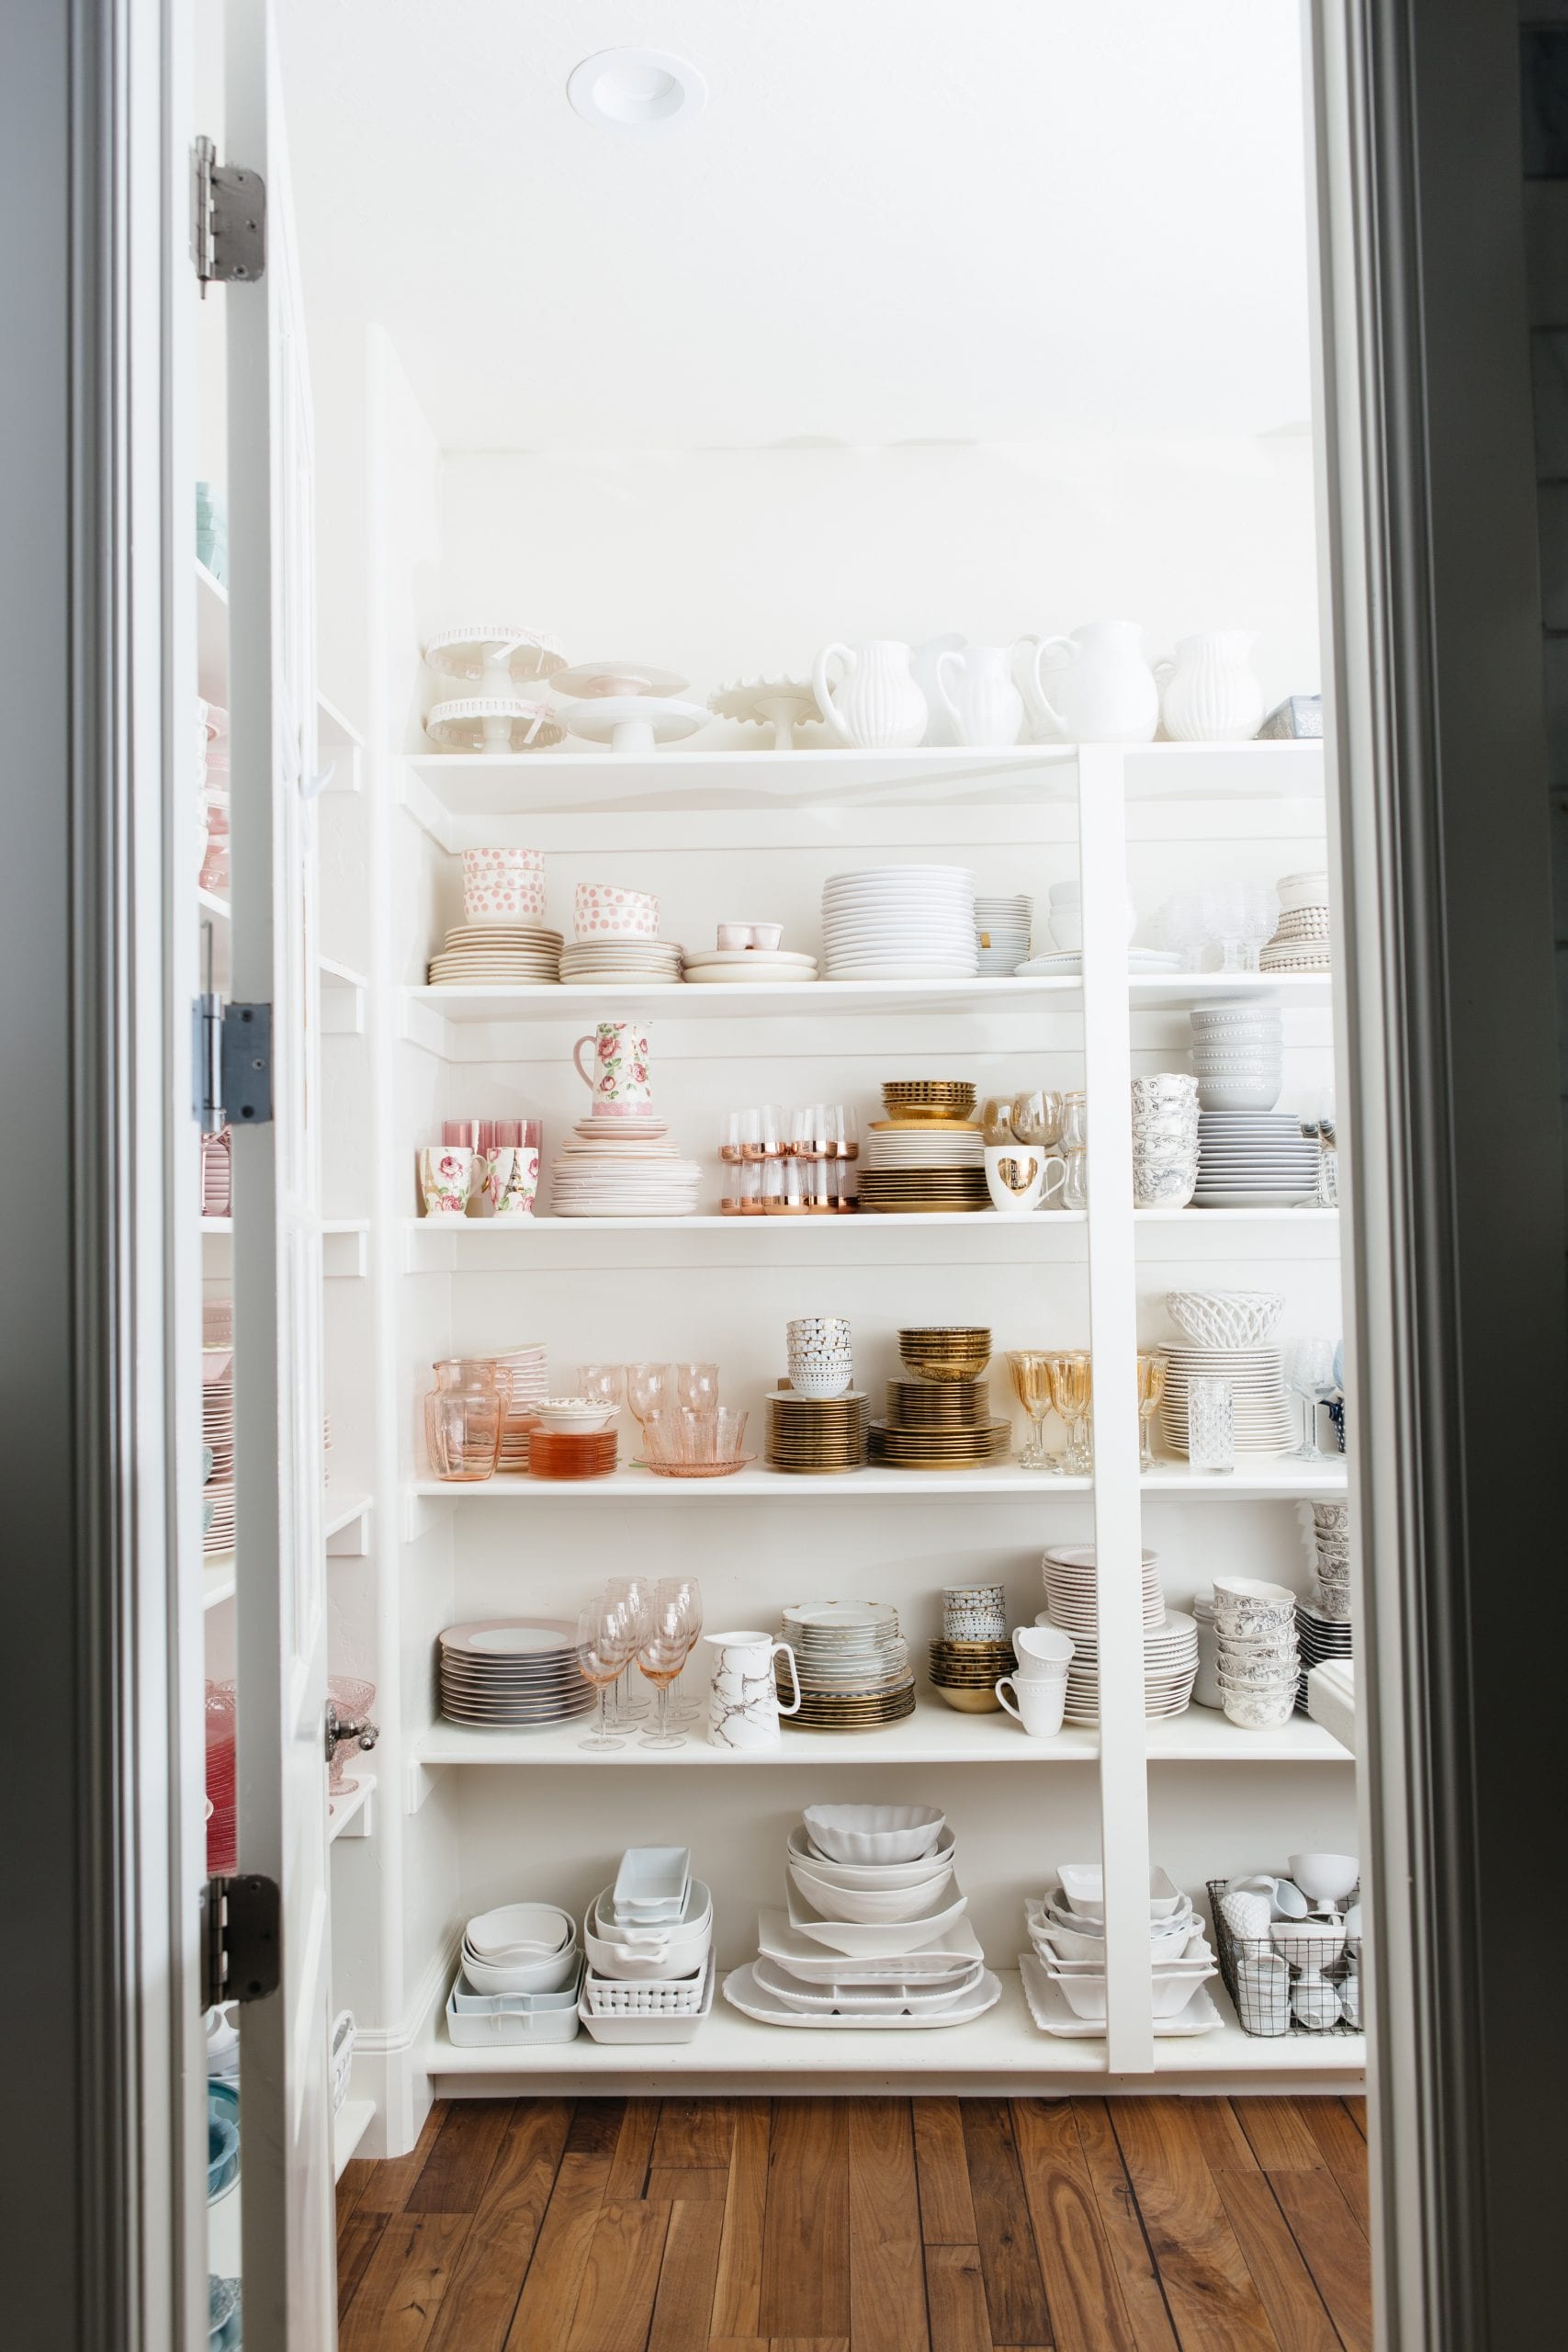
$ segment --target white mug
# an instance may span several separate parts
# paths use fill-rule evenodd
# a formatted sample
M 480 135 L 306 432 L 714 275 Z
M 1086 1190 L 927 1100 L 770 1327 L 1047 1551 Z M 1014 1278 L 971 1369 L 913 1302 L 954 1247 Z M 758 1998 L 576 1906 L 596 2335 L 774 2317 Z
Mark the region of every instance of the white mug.
M 1064 1718 L 1066 1679 L 1065 1669 L 1048 1679 L 1003 1677 L 995 1684 L 995 1694 L 1003 1709 L 1020 1722 L 1031 1737 L 1050 1737 L 1060 1731 Z
M 1036 1147 L 1016 1143 L 985 1147 L 983 1155 L 987 1189 L 994 1208 L 999 1215 L 1027 1216 L 1064 1186 L 1066 1174 L 1066 1161 L 1056 1155 L 1048 1156 Z
M 1065 1677 L 1076 1649 L 1071 1637 L 1055 1626 L 1032 1625 L 1014 1629 L 1011 1639 L 1017 1661 L 1014 1677 L 1029 1680 L 1047 1679 L 1056 1676 Z
M 708 1744 L 734 1749 L 752 1750 L 775 1747 L 781 1744 L 780 1717 L 796 1714 L 802 1699 L 793 1648 L 764 1632 L 749 1630 L 704 1634 L 701 1639 L 716 1653 L 709 1700 Z M 780 1653 L 788 1658 L 795 1696 L 793 1706 L 778 1701 L 773 1660 Z

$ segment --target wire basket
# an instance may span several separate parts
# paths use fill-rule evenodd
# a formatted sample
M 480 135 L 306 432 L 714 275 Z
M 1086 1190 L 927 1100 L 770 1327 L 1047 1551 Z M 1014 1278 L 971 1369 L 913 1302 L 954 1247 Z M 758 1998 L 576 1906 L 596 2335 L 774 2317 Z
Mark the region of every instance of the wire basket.
M 690 1976 L 673 1980 L 626 1981 L 603 1977 L 590 1969 L 585 1976 L 583 1996 L 587 2007 L 593 2015 L 615 2016 L 694 2015 L 701 2011 L 707 1971 L 705 1963 Z
M 1304 1921 L 1299 1940 L 1290 1936 L 1291 1922 L 1281 1923 L 1277 1934 L 1257 1939 L 1237 1937 L 1224 1917 L 1220 1901 L 1230 1891 L 1228 1880 L 1206 1883 L 1221 1974 L 1244 2031 L 1257 2038 L 1303 2037 L 1320 2039 L 1359 2034 L 1362 2030 L 1360 1994 L 1361 1939 L 1348 1939 L 1335 1961 L 1320 1969 Z M 1315 2012 L 1318 2022 L 1303 2021 Z

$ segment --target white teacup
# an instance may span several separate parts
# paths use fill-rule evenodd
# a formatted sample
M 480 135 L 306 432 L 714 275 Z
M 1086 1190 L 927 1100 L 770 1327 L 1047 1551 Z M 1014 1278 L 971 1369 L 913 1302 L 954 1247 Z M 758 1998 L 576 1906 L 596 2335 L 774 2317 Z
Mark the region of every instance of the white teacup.
M 1003 1677 L 995 1684 L 995 1694 L 1003 1709 L 1022 1725 L 1028 1736 L 1048 1738 L 1060 1731 L 1064 1717 L 1066 1679 L 1065 1668 L 1049 1679 L 1029 1679 L 1021 1677 Z
M 1021 1679 L 1035 1680 L 1065 1676 L 1076 1649 L 1071 1637 L 1056 1627 L 1033 1625 L 1015 1629 L 1010 1636 L 1018 1663 L 1014 1674 Z
M 987 1189 L 993 1206 L 1000 1215 L 1021 1216 L 1033 1212 L 1043 1199 L 1061 1190 L 1066 1176 L 1066 1159 L 1045 1153 L 1037 1147 L 1016 1143 L 985 1147 L 984 1160 Z

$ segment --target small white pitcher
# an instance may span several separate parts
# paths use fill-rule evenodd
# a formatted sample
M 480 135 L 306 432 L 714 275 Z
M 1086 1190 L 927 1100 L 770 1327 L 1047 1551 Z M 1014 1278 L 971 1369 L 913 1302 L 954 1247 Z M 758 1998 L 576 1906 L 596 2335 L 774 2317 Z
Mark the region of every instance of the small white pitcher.
M 1156 662 L 1152 667 L 1161 685 L 1161 708 L 1167 736 L 1175 741 L 1235 741 L 1254 738 L 1265 714 L 1265 690 L 1250 665 L 1249 655 L 1257 640 L 1255 632 L 1225 629 L 1192 635 L 1177 642 L 1174 658 Z
M 1046 639 L 1020 668 L 1020 681 L 1032 720 L 1051 738 L 1072 743 L 1152 741 L 1160 718 L 1160 697 L 1154 673 L 1142 652 L 1142 628 L 1131 622 L 1105 621 L 1082 626 L 1069 636 Z M 1047 700 L 1041 677 L 1047 655 L 1064 651 L 1068 658 L 1057 682 L 1058 707 Z
M 802 1699 L 794 1652 L 789 1645 L 761 1631 L 745 1630 L 704 1634 L 701 1639 L 716 1653 L 709 1702 L 708 1744 L 737 1750 L 768 1749 L 781 1746 L 781 1716 L 797 1713 Z M 782 1705 L 777 1697 L 773 1660 L 780 1653 L 788 1657 L 795 1695 L 794 1705 Z
M 961 745 L 976 748 L 1003 748 L 1017 744 L 1024 718 L 1024 699 L 1013 677 L 1015 661 L 1026 645 L 1022 640 L 1011 646 L 971 645 L 962 651 L 948 650 L 938 654 L 935 665 L 935 691 Z
M 867 749 L 906 748 L 919 744 L 926 730 L 929 714 L 926 697 L 914 679 L 910 646 L 898 640 L 874 640 L 853 646 L 836 642 L 823 649 L 813 662 L 812 682 L 823 719 L 835 741 L 845 747 Z M 836 655 L 846 670 L 835 694 L 829 687 L 829 666 Z

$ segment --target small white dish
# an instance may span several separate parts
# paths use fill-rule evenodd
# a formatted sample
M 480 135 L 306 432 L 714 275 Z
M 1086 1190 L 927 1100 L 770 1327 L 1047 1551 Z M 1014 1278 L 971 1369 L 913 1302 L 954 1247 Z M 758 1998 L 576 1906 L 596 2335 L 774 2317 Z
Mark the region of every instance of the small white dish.
M 922 1913 L 900 1922 L 862 1922 L 827 1917 L 816 1910 L 792 1882 L 788 1891 L 789 1924 L 796 1932 L 823 1946 L 853 1958 L 897 1956 L 903 1959 L 936 1941 L 953 1928 L 967 1911 L 967 1897 L 959 1892 L 954 1879 Z
M 689 1848 L 648 1846 L 626 1849 L 613 1890 L 613 1908 L 617 1923 L 637 1925 L 652 1924 L 682 1917 L 691 1887 L 691 1860 Z
M 814 1871 L 792 1859 L 788 1866 L 791 1879 L 805 1897 L 825 1917 L 863 1923 L 908 1921 L 925 1916 L 953 1877 L 951 1860 L 939 1862 L 930 1876 L 908 1886 L 874 1889 L 849 1886 L 819 1877 Z
M 952 1827 L 945 1825 L 929 1853 L 912 1861 L 872 1864 L 838 1861 L 818 1852 L 803 1824 L 796 1824 L 789 1834 L 786 1849 L 789 1860 L 799 1863 L 833 1886 L 871 1891 L 917 1885 L 933 1874 L 935 1867 L 942 1863 L 951 1868 L 956 1857 L 956 1838 Z
M 1069 1909 L 1082 1917 L 1103 1921 L 1103 1872 L 1101 1865 L 1058 1864 L 1057 1877 Z M 1190 1908 L 1187 1899 L 1163 1869 L 1157 1866 L 1150 1869 L 1148 1887 L 1150 1919 L 1168 1918 L 1183 1907 Z M 1151 1553 L 1145 1555 L 1150 1561 L 1156 1556 Z
M 530 1408 L 547 1430 L 559 1433 L 587 1434 L 599 1432 L 607 1428 L 615 1418 L 618 1408 L 604 1406 L 591 1399 L 581 1397 L 539 1399 Z

